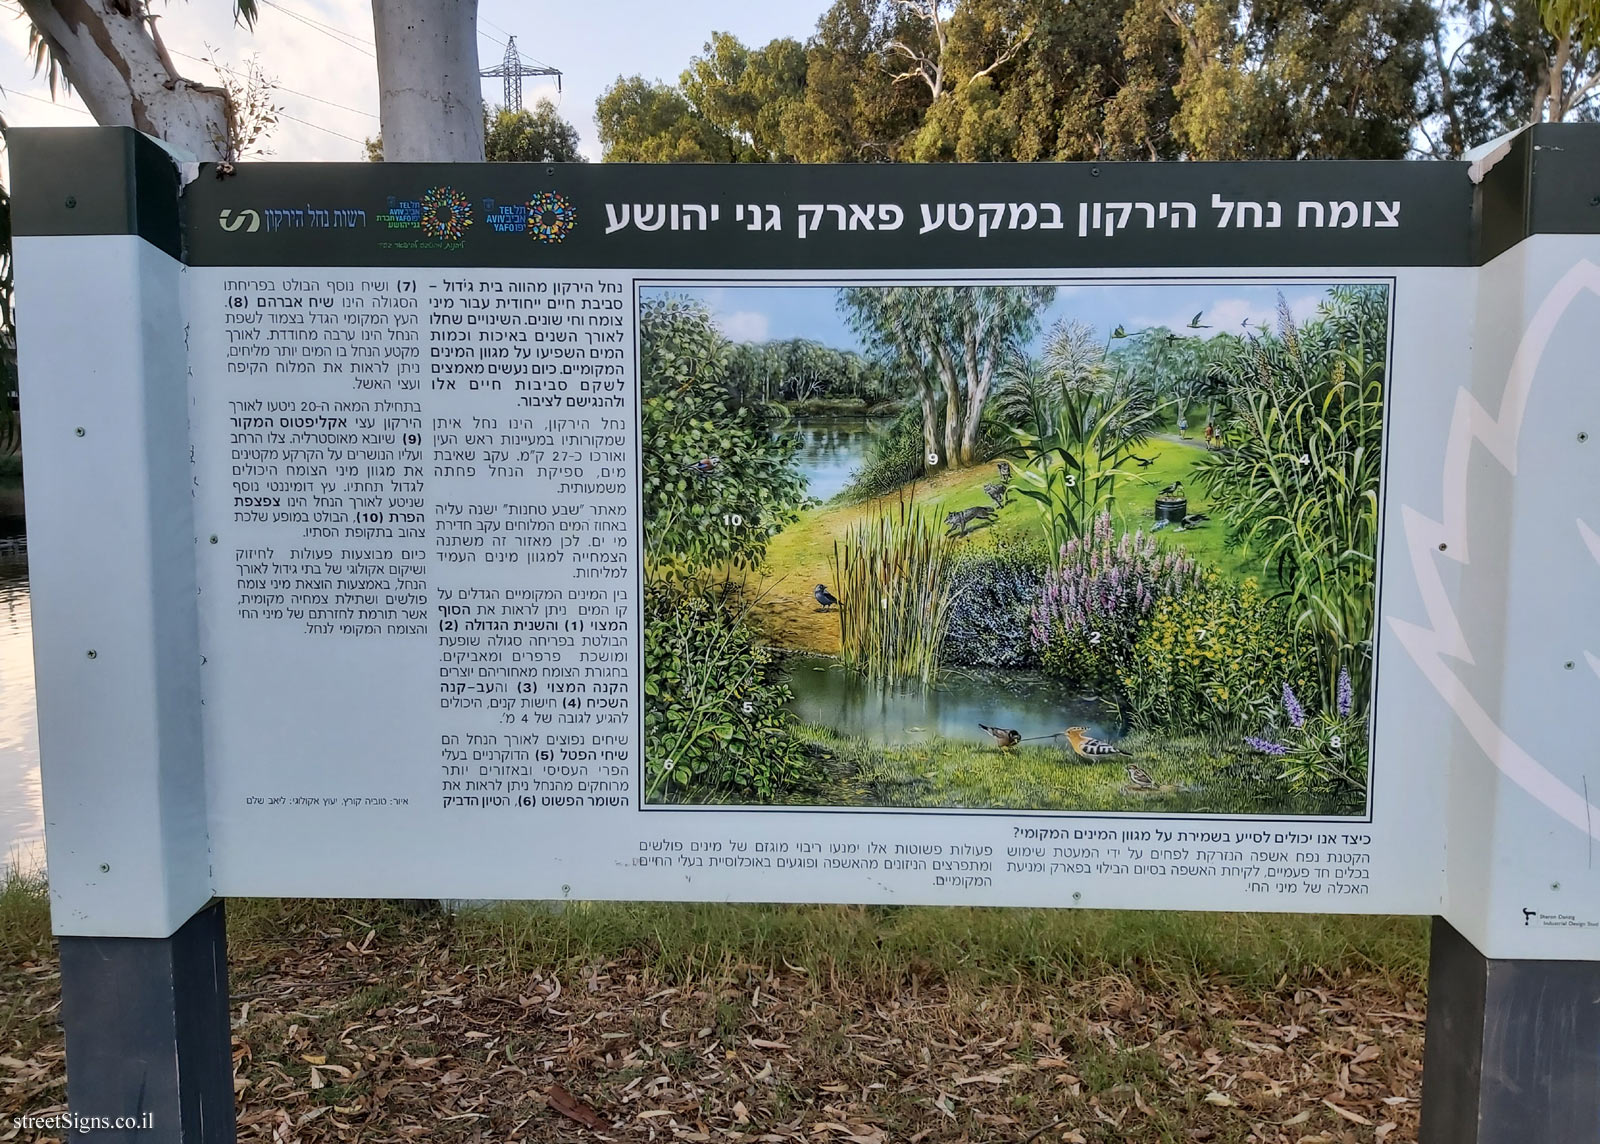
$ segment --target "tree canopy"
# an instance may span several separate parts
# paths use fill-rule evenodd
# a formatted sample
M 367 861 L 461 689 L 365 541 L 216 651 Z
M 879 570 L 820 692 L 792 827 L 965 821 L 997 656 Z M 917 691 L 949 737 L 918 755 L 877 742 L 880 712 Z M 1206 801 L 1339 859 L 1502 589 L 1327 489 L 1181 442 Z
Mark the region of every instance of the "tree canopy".
M 1522 122 L 1593 117 L 1600 78 L 1600 15 L 1591 0 L 938 0 L 835 0 L 804 44 L 786 37 L 755 48 L 715 31 L 674 83 L 620 77 L 600 98 L 597 117 L 607 160 L 812 162 L 1296 158 L 1396 158 L 1419 152 L 1448 157 Z

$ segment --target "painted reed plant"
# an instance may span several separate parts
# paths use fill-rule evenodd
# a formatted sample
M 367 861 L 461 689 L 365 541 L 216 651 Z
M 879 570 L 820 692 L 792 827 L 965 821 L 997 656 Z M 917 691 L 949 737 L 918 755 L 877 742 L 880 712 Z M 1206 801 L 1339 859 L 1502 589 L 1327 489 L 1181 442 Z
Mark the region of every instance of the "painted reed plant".
M 933 682 L 939 670 L 939 650 L 946 634 L 951 602 L 950 543 L 939 517 L 903 497 L 896 508 L 883 511 L 856 524 L 834 547 L 833 566 L 841 634 L 842 662 L 872 679 L 886 683 L 919 678 L 924 684 Z
M 1031 638 L 1048 670 L 1089 686 L 1113 685 L 1125 670 L 1144 621 L 1160 601 L 1201 585 L 1204 573 L 1192 558 L 1178 551 L 1163 551 L 1154 538 L 1139 531 L 1116 536 L 1109 512 L 1101 512 L 1086 535 L 1071 539 L 1061 546 L 1057 566 L 1046 575 L 1041 599 L 1032 612 Z

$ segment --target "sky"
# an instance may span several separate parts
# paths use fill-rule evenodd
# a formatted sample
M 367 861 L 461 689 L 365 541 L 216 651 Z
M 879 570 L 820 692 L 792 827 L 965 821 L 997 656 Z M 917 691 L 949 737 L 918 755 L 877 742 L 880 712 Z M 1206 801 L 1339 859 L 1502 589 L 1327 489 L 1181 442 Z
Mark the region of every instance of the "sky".
M 1047 330 L 1062 318 L 1086 323 L 1107 341 L 1119 325 L 1129 334 L 1160 325 L 1183 337 L 1206 337 L 1264 323 L 1275 329 L 1280 290 L 1297 322 L 1310 318 L 1325 295 L 1326 286 L 1292 283 L 1252 286 L 1232 282 L 1224 284 L 1127 284 L 1059 287 L 1054 302 L 1041 314 L 1040 330 L 1030 349 L 1037 351 Z M 687 289 L 665 287 L 644 292 L 694 297 L 706 304 L 724 335 L 734 342 L 757 342 L 804 337 L 841 349 L 865 350 L 836 307 L 836 289 L 829 286 L 789 287 L 729 287 Z M 1198 311 L 1202 328 L 1188 327 Z
M 546 94 L 580 133 L 582 151 L 592 160 L 601 156 L 593 112 L 598 95 L 621 74 L 673 82 L 714 31 L 729 31 L 748 43 L 762 43 L 779 36 L 808 37 L 829 0 L 683 0 L 673 5 L 654 0 L 586 0 L 556 4 L 545 0 L 480 0 L 479 64 L 486 69 L 502 61 L 507 37 L 514 35 L 524 60 L 562 69 L 561 91 L 553 80 L 524 78 L 524 103 L 529 106 Z M 277 86 L 276 101 L 285 113 L 270 142 L 271 159 L 290 161 L 352 161 L 366 158 L 360 141 L 378 132 L 377 84 L 370 3 L 365 0 L 260 0 L 261 15 L 253 32 L 233 24 L 231 0 L 166 0 L 153 6 L 164 41 L 188 78 L 215 84 L 217 76 L 204 59 L 241 71 L 253 53 Z M 35 77 L 26 50 L 28 27 L 15 0 L 0 0 L 0 112 L 11 126 L 89 125 L 93 122 L 75 95 L 52 101 L 44 76 Z M 484 80 L 484 98 L 497 105 L 502 100 L 501 80 Z

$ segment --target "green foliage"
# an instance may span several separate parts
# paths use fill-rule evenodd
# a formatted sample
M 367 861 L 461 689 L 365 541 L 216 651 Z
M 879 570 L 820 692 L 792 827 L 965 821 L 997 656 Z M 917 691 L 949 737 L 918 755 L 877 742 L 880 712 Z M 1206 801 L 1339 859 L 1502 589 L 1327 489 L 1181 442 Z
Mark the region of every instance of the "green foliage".
M 795 519 L 805 497 L 805 482 L 792 463 L 798 442 L 774 435 L 774 421 L 761 405 L 730 408 L 725 395 L 730 348 L 703 305 L 677 300 L 645 302 L 640 313 L 640 368 L 646 558 L 656 573 L 694 573 L 725 565 L 748 569 L 759 562 L 770 539 Z
M 1295 645 L 1285 607 L 1263 596 L 1254 578 L 1239 584 L 1210 571 L 1199 587 L 1159 601 L 1134 646 L 1130 664 L 1121 679 L 1129 719 L 1139 728 L 1245 734 L 1271 720 L 1282 685 L 1286 683 L 1303 695 L 1315 675 L 1316 664 Z
M 1054 327 L 1047 341 L 1043 363 L 1014 357 L 991 416 L 1009 426 L 1015 440 L 1014 453 L 1025 461 L 1014 490 L 1037 505 L 1047 547 L 1056 558 L 1070 542 L 1087 534 L 1097 516 L 1114 505 L 1117 479 L 1127 474 L 1118 467 L 1123 458 L 1156 428 L 1161 408 L 1146 386 L 1129 374 L 1107 370 L 1103 347 L 1094 343 L 1092 332 L 1080 324 L 1063 321 Z
M 1426 81 L 1430 54 L 1442 30 L 1464 22 L 1452 9 L 1494 7 L 1483 0 L 1458 0 L 1443 22 L 1429 0 L 1184 0 L 836 0 L 803 46 L 788 38 L 754 48 L 716 32 L 674 87 L 619 79 L 602 99 L 598 116 L 610 159 L 839 162 L 1230 158 L 1399 158 L 1407 153 L 1412 125 L 1435 110 Z M 1531 28 L 1513 36 L 1527 58 L 1547 44 L 1533 0 L 1498 5 L 1531 11 Z
M 1006 668 L 1029 668 L 1038 663 L 1031 634 L 1032 614 L 1041 596 L 1050 560 L 1042 550 L 1013 543 L 995 547 L 963 550 L 954 560 L 950 575 L 951 597 L 950 617 L 941 654 L 945 664 Z
M 597 100 L 595 116 L 606 162 L 732 162 L 737 157 L 731 140 L 718 126 L 704 119 L 677 88 L 635 76 L 628 78 L 619 77 Z
M 884 432 L 873 441 L 867 459 L 840 496 L 847 501 L 858 501 L 890 493 L 924 476 L 926 462 L 922 411 L 913 405 L 901 412 Z
M 1275 764 L 1277 779 L 1287 782 L 1291 790 L 1337 805 L 1337 812 L 1358 813 L 1365 807 L 1369 754 L 1366 718 L 1355 710 L 1347 678 L 1333 707 L 1308 714 L 1291 687 L 1283 686 L 1282 709 L 1260 736 L 1246 736 L 1245 744 L 1261 755 L 1264 764 Z
M 839 290 L 839 304 L 851 325 L 899 375 L 915 380 L 924 417 L 924 441 L 931 465 L 965 467 L 983 460 L 983 415 L 1004 363 L 1015 355 L 1038 328 L 1038 313 L 1054 299 L 1054 287 L 959 286 L 955 287 L 858 287 Z M 935 424 L 942 407 L 942 427 Z
M 916 678 L 929 685 L 937 676 L 951 602 L 949 568 L 952 545 L 941 519 L 903 496 L 896 508 L 877 513 L 860 521 L 835 543 L 832 563 L 841 635 L 841 662 L 875 680 L 891 682 Z
M 851 350 L 837 349 L 809 339 L 795 338 L 787 340 L 736 344 L 732 350 L 728 372 L 729 397 L 738 404 L 750 400 L 766 402 L 807 402 L 826 398 L 855 397 L 878 401 L 890 396 L 890 384 L 882 365 Z
M 1435 158 L 1459 158 L 1464 151 L 1533 121 L 1594 120 L 1600 115 L 1594 96 L 1600 88 L 1600 11 L 1591 0 L 1447 0 L 1439 5 L 1442 26 L 1455 34 L 1447 37 L 1438 30 L 1428 39 L 1429 73 L 1423 88 L 1427 103 L 1419 128 L 1419 150 Z
M 1324 707 L 1333 704 L 1340 668 L 1349 670 L 1359 696 L 1365 697 L 1370 681 L 1373 631 L 1388 290 L 1382 286 L 1337 287 L 1316 318 L 1298 330 L 1282 305 L 1277 335 L 1260 337 L 1232 366 L 1232 411 L 1222 427 L 1223 448 L 1196 461 L 1196 475 L 1226 522 L 1230 541 L 1257 557 L 1283 587 L 1296 645 L 1319 664 L 1315 697 Z
M 541 98 L 531 111 L 524 108 L 497 108 L 488 113 L 485 136 L 485 159 L 490 162 L 585 162 L 578 150 L 579 137 L 576 129 L 562 118 L 551 100 Z
M 652 801 L 699 802 L 728 800 L 771 801 L 805 777 L 807 767 L 802 749 L 792 737 L 786 704 L 791 698 L 772 651 L 760 643 L 737 596 L 718 596 L 657 581 L 647 590 L 645 602 L 644 677 L 645 703 L 644 726 L 647 798 Z

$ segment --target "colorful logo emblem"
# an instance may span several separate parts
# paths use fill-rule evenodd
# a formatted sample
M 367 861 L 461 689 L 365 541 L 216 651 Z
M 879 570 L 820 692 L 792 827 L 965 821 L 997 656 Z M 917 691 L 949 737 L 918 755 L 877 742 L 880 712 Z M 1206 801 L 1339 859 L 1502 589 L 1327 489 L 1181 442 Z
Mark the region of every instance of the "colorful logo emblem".
M 420 223 L 421 229 L 432 238 L 453 241 L 460 240 L 473 221 L 471 203 L 463 193 L 450 186 L 437 186 L 429 189 L 421 198 Z
M 576 224 L 576 209 L 564 196 L 554 192 L 538 192 L 528 201 L 526 228 L 528 234 L 537 241 L 549 243 L 561 243 Z

